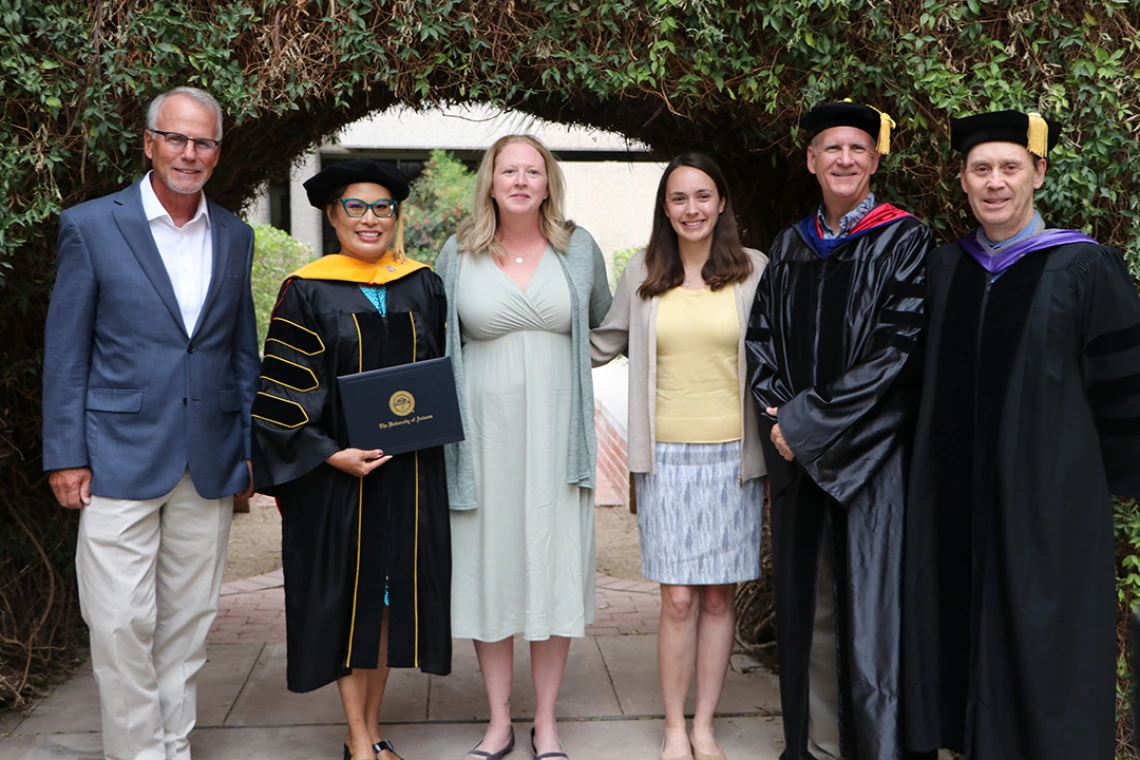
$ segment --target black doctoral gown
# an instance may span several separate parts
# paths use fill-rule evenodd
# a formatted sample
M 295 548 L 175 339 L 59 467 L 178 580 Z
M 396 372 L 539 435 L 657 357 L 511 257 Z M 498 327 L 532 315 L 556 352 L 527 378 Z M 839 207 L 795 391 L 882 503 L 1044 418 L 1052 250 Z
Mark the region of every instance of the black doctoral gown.
M 871 212 L 889 221 L 831 243 L 836 248 L 824 259 L 804 222 L 776 237 L 758 290 L 746 338 L 752 389 L 761 420 L 773 425 L 764 408 L 778 406 L 778 423 L 797 459 L 786 463 L 764 434 L 764 452 L 771 482 L 773 558 L 786 760 L 808 759 L 809 665 L 825 515 L 830 519 L 833 540 L 826 550 L 833 558 L 842 751 L 846 760 L 889 760 L 902 756 L 898 722 L 899 630 L 905 470 L 917 399 L 917 362 L 908 362 L 922 328 L 924 258 L 933 241 L 928 227 L 904 213 L 876 214 L 882 206 Z
M 948 746 L 972 760 L 1110 760 L 1114 757 L 1116 628 L 1115 551 L 1110 493 L 1140 496 L 1140 301 L 1120 253 L 1094 244 L 1063 245 L 1028 254 L 995 279 L 954 243 L 931 252 L 927 281 L 929 332 L 908 512 L 904 599 L 904 710 L 907 745 L 920 751 Z
M 295 692 L 311 691 L 347 674 L 351 668 L 377 668 L 385 588 L 389 603 L 388 665 L 443 675 L 450 673 L 450 543 L 448 502 L 441 447 L 399 455 L 361 479 L 325 464 L 326 457 L 350 445 L 338 399 L 337 376 L 439 357 L 444 353 L 445 302 L 440 279 L 427 268 L 400 267 L 386 284 L 387 316 L 382 316 L 355 282 L 306 278 L 339 276 L 334 257 L 325 257 L 284 282 L 269 327 L 259 391 L 253 406 L 253 465 L 256 490 L 277 497 L 281 509 L 287 631 L 287 686 Z M 361 269 L 347 261 L 347 278 Z

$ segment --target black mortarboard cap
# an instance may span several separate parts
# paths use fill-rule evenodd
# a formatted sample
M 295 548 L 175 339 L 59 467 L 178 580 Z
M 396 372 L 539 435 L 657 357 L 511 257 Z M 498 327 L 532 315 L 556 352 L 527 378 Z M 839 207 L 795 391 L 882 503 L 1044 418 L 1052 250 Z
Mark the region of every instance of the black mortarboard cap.
M 1033 154 L 1044 158 L 1060 138 L 1061 123 L 1035 113 L 1023 113 L 1012 110 L 1004 110 L 951 120 L 951 146 L 965 157 L 975 145 L 987 142 L 1011 142 L 1025 147 Z
M 853 127 L 866 132 L 876 143 L 878 151 L 884 154 L 889 153 L 891 128 L 895 125 L 890 116 L 871 107 L 848 101 L 843 101 L 816 106 L 799 118 L 800 126 L 815 133 L 835 127 Z
M 310 204 L 316 208 L 323 208 L 330 200 L 329 196 L 333 191 L 351 184 L 365 182 L 378 184 L 386 188 L 391 194 L 393 200 L 402 201 L 409 196 L 409 179 L 404 173 L 389 164 L 369 159 L 355 159 L 331 164 L 303 183 Z

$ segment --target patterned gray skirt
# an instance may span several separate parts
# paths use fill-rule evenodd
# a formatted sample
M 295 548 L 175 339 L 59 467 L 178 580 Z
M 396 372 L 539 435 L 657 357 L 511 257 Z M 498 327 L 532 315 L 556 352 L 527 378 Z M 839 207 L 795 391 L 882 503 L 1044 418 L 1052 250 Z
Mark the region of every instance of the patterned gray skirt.
M 761 523 L 764 491 L 762 477 L 739 483 L 741 444 L 740 440 L 724 443 L 655 443 L 655 475 L 635 474 L 642 571 L 645 578 L 661 583 L 684 585 L 705 585 L 735 583 L 756 579 L 760 574 Z

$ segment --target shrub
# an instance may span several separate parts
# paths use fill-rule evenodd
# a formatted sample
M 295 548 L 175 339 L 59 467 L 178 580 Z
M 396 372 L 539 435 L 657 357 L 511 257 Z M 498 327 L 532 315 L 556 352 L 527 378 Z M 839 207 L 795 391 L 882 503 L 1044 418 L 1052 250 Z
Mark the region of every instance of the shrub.
M 254 226 L 255 246 L 252 270 L 252 286 L 260 346 L 264 345 L 268 324 L 281 284 L 286 277 L 315 258 L 313 251 L 309 245 L 292 237 L 287 233 L 268 224 Z
M 460 223 L 469 213 L 474 192 L 475 174 L 447 151 L 433 150 L 422 174 L 413 182 L 409 199 L 403 204 L 405 249 L 410 258 L 432 265 L 445 242 L 457 229 Z
M 617 284 L 630 258 L 636 253 L 647 246 L 641 245 L 617 250 L 612 253 L 612 267 L 613 273 L 610 281 L 611 289 L 616 290 Z

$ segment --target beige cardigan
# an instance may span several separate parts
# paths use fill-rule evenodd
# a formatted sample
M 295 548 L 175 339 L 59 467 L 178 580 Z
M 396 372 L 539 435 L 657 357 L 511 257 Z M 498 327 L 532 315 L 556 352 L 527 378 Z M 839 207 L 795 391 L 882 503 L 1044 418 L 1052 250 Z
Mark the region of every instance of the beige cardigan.
M 637 295 L 637 290 L 648 276 L 643 249 L 631 257 L 620 279 L 612 305 L 602 323 L 590 332 L 591 356 L 594 366 L 604 365 L 621 353 L 629 358 L 628 438 L 628 467 L 631 472 L 654 474 L 655 468 L 654 458 L 656 386 L 656 319 L 660 297 L 644 300 Z M 738 370 L 743 422 L 741 481 L 766 475 L 760 444 L 756 409 L 748 386 L 744 339 L 758 282 L 769 258 L 757 250 L 745 249 L 753 264 L 753 271 L 745 281 L 733 285 L 741 327 L 738 348 Z

